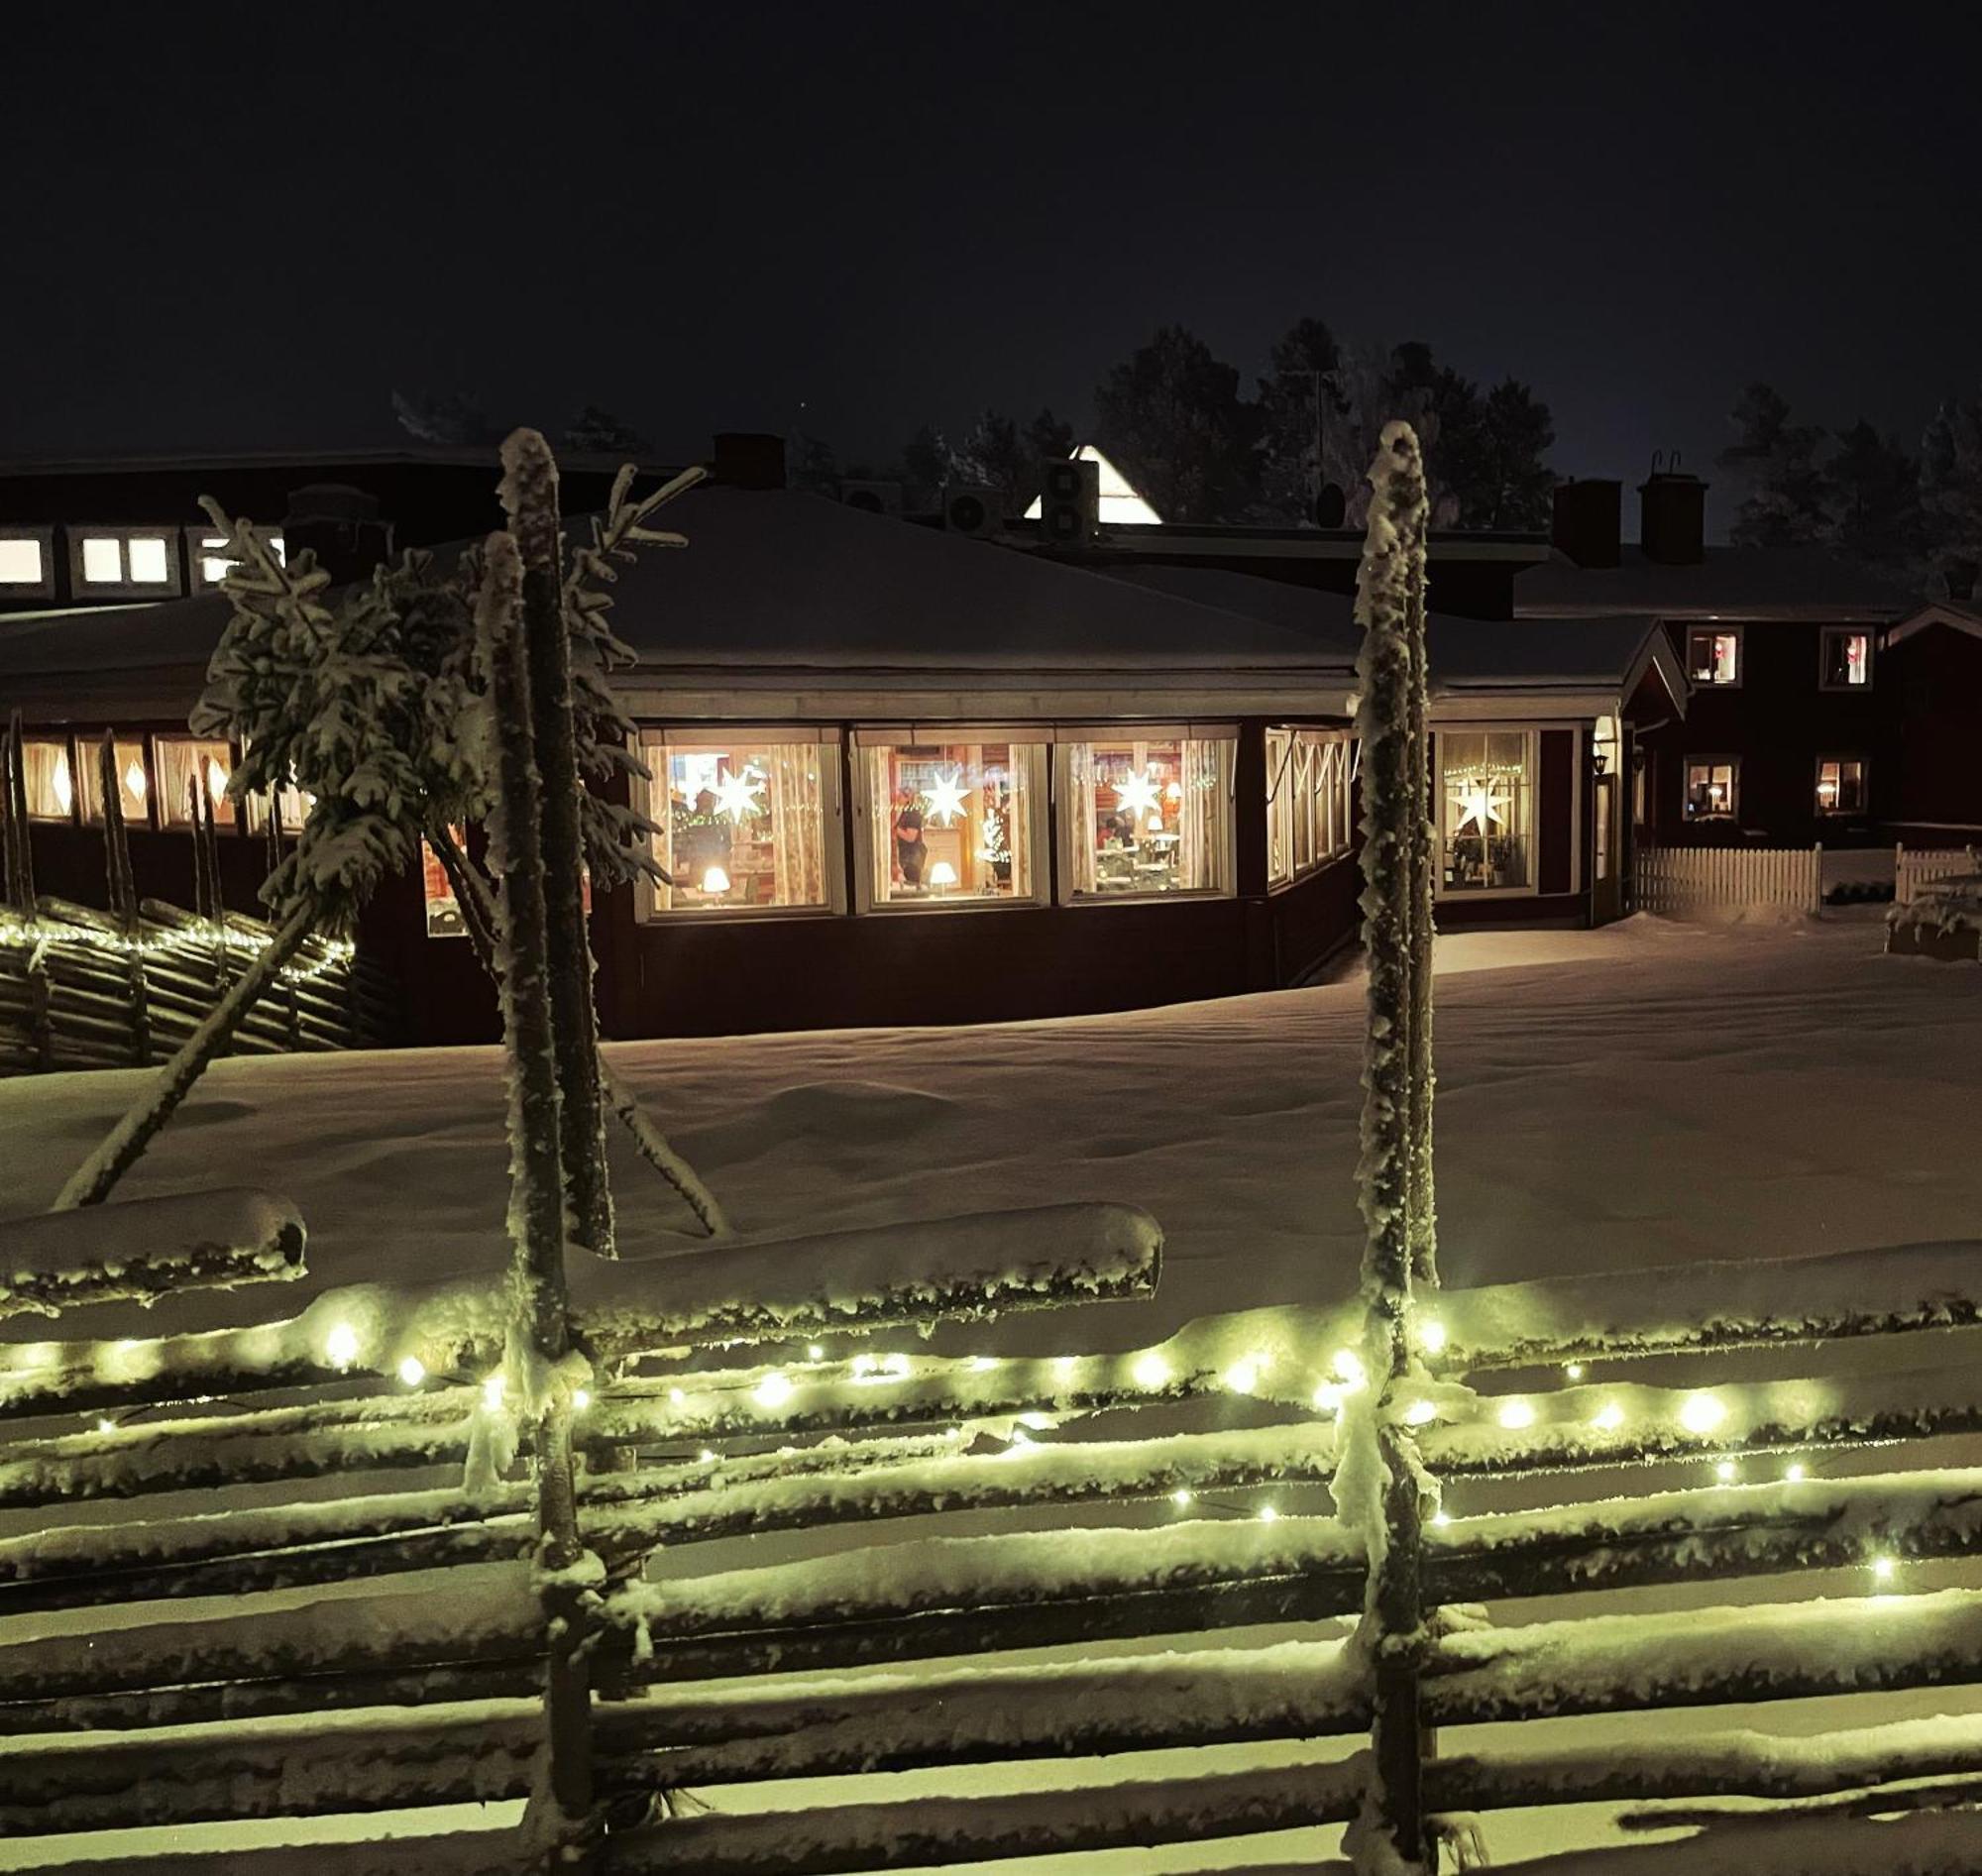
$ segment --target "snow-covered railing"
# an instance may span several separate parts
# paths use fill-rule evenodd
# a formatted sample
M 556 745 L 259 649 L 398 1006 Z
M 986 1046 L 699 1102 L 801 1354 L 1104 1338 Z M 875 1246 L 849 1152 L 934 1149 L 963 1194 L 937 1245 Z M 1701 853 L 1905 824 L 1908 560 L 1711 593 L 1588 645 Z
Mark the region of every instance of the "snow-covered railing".
M 1686 918 L 1707 913 L 1769 908 L 1816 913 L 1822 904 L 1822 847 L 1668 846 L 1642 845 L 1636 849 L 1634 868 L 1635 907 L 1647 913 Z

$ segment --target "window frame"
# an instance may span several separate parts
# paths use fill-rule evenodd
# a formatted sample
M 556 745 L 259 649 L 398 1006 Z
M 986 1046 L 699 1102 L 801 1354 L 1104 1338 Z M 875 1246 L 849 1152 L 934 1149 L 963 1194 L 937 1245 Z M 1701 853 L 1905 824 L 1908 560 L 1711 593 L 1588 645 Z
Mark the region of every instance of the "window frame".
M 1813 802 L 1815 815 L 1820 820 L 1848 820 L 1869 818 L 1869 759 L 1860 754 L 1838 753 L 1819 753 L 1815 760 Z M 1833 805 L 1826 809 L 1822 804 L 1820 789 L 1826 763 L 1839 766 L 1838 794 L 1842 795 L 1842 768 L 1847 765 L 1855 765 L 1858 771 L 1858 805 L 1849 809 Z
M 98 750 L 106 728 L 110 730 L 117 745 L 136 746 L 146 782 L 144 813 L 136 815 L 125 805 L 121 821 L 127 829 L 151 830 L 158 825 L 156 807 L 159 798 L 153 734 L 143 729 L 123 732 L 112 725 L 101 725 L 87 732 L 77 732 L 72 741 L 76 752 L 74 774 L 77 825 L 99 829 L 107 824 L 101 811 L 91 814 L 89 805 Z M 120 770 L 120 803 L 123 794 Z
M 198 736 L 191 733 L 152 731 L 147 737 L 154 809 L 152 825 L 161 831 L 186 833 L 196 830 L 189 811 L 179 811 L 171 804 L 164 784 L 165 763 L 161 751 L 163 744 L 223 745 L 228 749 L 228 775 L 230 782 L 241 761 L 241 748 L 230 738 Z M 228 838 L 247 829 L 243 803 L 224 793 L 214 804 L 215 835 Z
M 181 597 L 184 592 L 184 570 L 180 555 L 182 531 L 178 525 L 117 524 L 72 524 L 65 527 L 71 594 L 76 597 L 135 597 L 165 599 Z M 158 539 L 166 550 L 167 578 L 161 582 L 138 582 L 130 577 L 130 547 L 134 539 Z M 84 572 L 84 543 L 94 539 L 115 539 L 119 544 L 121 576 L 115 581 L 90 580 Z
M 74 828 L 80 825 L 80 794 L 75 737 L 71 732 L 24 727 L 22 741 L 25 769 L 25 750 L 32 745 L 56 745 L 62 750 L 69 791 L 69 801 L 65 813 L 57 815 L 38 814 L 30 804 L 27 817 L 30 826 Z
M 636 728 L 636 754 L 652 768 L 648 752 L 676 747 L 695 752 L 712 745 L 817 745 L 820 751 L 822 877 L 827 903 L 779 906 L 671 907 L 660 903 L 660 886 L 643 872 L 635 896 L 635 922 L 644 925 L 705 925 L 833 918 L 846 915 L 847 902 L 843 737 L 838 724 L 757 723 L 657 723 L 642 720 Z M 650 820 L 658 822 L 653 796 L 659 772 L 651 781 L 633 781 L 640 805 Z
M 1746 663 L 1745 628 L 1739 624 L 1699 622 L 1687 624 L 1683 651 L 1684 676 L 1693 688 L 1707 691 L 1727 691 L 1741 689 L 1745 683 Z M 1701 634 L 1731 637 L 1734 645 L 1734 676 L 1729 680 L 1702 679 L 1695 675 L 1692 653 L 1692 639 Z
M 55 592 L 55 575 L 54 527 L 7 524 L 0 526 L 0 540 L 26 540 L 35 543 L 38 549 L 41 574 L 37 581 L 19 581 L 0 579 L 0 600 L 15 599 L 53 598 Z
M 912 726 L 858 724 L 848 738 L 847 753 L 851 772 L 850 811 L 853 876 L 851 902 L 855 916 L 902 916 L 987 913 L 1046 908 L 1051 904 L 1053 859 L 1051 805 L 1054 733 L 1046 725 L 916 724 Z M 964 743 L 1000 742 L 1027 751 L 1028 827 L 1033 879 L 1029 891 L 998 897 L 977 896 L 898 901 L 876 897 L 871 752 L 892 747 L 921 747 Z
M 1236 823 L 1237 817 L 1238 725 L 1230 722 L 1126 722 L 1058 726 L 1053 739 L 1051 774 L 1055 907 L 1068 910 L 1174 903 L 1205 903 L 1238 898 Z M 1072 769 L 1075 748 L 1123 742 L 1196 741 L 1220 744 L 1219 833 L 1224 884 L 1214 887 L 1109 893 L 1080 893 L 1075 886 L 1076 790 Z M 1092 839 L 1091 826 L 1078 828 L 1081 837 Z
M 1280 893 L 1316 875 L 1355 850 L 1356 785 L 1360 763 L 1360 743 L 1353 728 L 1336 725 L 1269 723 L 1264 729 L 1264 750 L 1266 761 L 1266 792 L 1265 802 L 1268 895 Z M 1339 788 L 1342 813 L 1342 838 L 1323 851 L 1318 843 L 1304 864 L 1299 860 L 1291 830 L 1287 873 L 1274 873 L 1274 815 L 1280 786 L 1293 780 L 1302 738 L 1323 747 L 1319 760 L 1340 770 L 1332 785 Z M 1283 773 L 1276 778 L 1271 740 L 1279 735 L 1289 738 Z M 1331 808 L 1326 818 L 1332 826 L 1335 814 Z
M 1467 721 L 1434 725 L 1429 776 L 1436 804 L 1433 825 L 1434 849 L 1432 870 L 1434 899 L 1456 904 L 1540 897 L 1540 726 L 1530 721 Z M 1444 747 L 1448 736 L 1475 734 L 1495 735 L 1520 734 L 1524 739 L 1524 763 L 1528 778 L 1525 794 L 1527 822 L 1524 836 L 1529 859 L 1529 883 L 1517 886 L 1484 887 L 1454 887 L 1446 885 L 1444 857 L 1449 837 L 1447 826 L 1448 801 L 1445 780 Z
M 1870 626 L 1827 625 L 1820 628 L 1818 647 L 1818 689 L 1825 694 L 1869 695 L 1876 687 L 1876 634 Z M 1829 679 L 1829 649 L 1833 639 L 1848 639 L 1853 637 L 1862 638 L 1865 644 L 1865 677 L 1863 683 L 1834 682 Z
M 210 522 L 203 525 L 188 525 L 181 530 L 188 592 L 194 596 L 213 595 L 221 590 L 221 580 L 206 580 L 203 571 L 204 561 L 209 557 L 217 557 L 205 543 L 211 540 L 224 540 Z M 258 527 L 254 530 L 257 535 L 272 545 L 278 561 L 286 566 L 286 544 L 281 527 Z
M 1739 825 L 1741 789 L 1741 758 L 1737 753 L 1712 753 L 1708 754 L 1687 754 L 1682 760 L 1681 816 L 1683 825 L 1698 825 L 1705 822 L 1726 822 Z M 1728 804 L 1725 809 L 1696 815 L 1690 811 L 1691 771 L 1697 767 L 1713 768 L 1725 766 L 1728 770 Z M 1709 772 L 1708 785 L 1710 789 L 1711 777 Z

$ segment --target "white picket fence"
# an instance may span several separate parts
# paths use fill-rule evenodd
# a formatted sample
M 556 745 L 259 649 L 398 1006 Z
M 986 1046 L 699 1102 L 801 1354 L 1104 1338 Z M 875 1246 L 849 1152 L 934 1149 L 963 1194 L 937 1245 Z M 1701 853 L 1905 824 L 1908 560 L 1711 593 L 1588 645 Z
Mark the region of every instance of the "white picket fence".
M 1912 903 L 1919 887 L 1935 880 L 1978 870 L 1982 865 L 1982 849 L 1975 846 L 1910 850 L 1900 843 L 1895 851 L 1895 903 L 1903 905 Z
M 1816 912 L 1822 903 L 1822 848 L 1711 847 L 1669 847 L 1640 845 L 1635 854 L 1636 906 L 1642 912 L 1686 918 L 1707 912 L 1769 907 Z

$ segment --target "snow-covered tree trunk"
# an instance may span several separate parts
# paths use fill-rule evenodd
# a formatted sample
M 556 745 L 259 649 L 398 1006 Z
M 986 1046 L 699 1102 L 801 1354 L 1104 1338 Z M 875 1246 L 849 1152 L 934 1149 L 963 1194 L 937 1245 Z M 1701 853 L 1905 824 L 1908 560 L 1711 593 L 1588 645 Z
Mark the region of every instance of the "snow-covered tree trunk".
M 1424 825 L 1421 706 L 1414 703 L 1422 650 L 1425 495 L 1418 441 L 1407 423 L 1386 424 L 1370 478 L 1374 493 L 1360 577 L 1357 613 L 1365 632 L 1359 666 L 1364 836 L 1363 934 L 1368 963 L 1368 1032 L 1358 1180 L 1366 1237 L 1362 1273 L 1364 1385 L 1347 1395 L 1341 1415 L 1334 1491 L 1342 1517 L 1363 1536 L 1369 1572 L 1363 1638 L 1372 1655 L 1374 1775 L 1363 1813 L 1348 1840 L 1358 1869 L 1367 1876 L 1420 1869 L 1426 1862 L 1418 1660 L 1422 1645 L 1422 1512 L 1418 1467 L 1411 1437 L 1385 1411 L 1390 1385 L 1411 1364 L 1409 1321 L 1416 1248 L 1428 1243 L 1414 1208 L 1429 1192 L 1413 1175 L 1419 1121 L 1429 1091 L 1418 1081 L 1416 945 Z
M 164 1068 L 150 1091 L 133 1105 L 66 1183 L 51 1209 L 63 1210 L 102 1202 L 162 1129 L 214 1058 L 225 1049 L 248 1011 L 299 951 L 313 930 L 312 911 L 306 904 L 292 908 L 283 922 Z
M 522 627 L 528 668 L 535 755 L 540 780 L 549 980 L 561 1100 L 561 1159 L 572 1239 L 598 1255 L 614 1256 L 613 1215 L 606 1170 L 593 976 L 584 900 L 584 862 L 570 646 L 564 607 L 557 468 L 546 440 L 535 430 L 518 429 L 502 445 L 500 497 L 522 561 Z
M 597 1064 L 603 1102 L 627 1129 L 643 1159 L 673 1186 L 711 1238 L 726 1235 L 730 1228 L 724 1212 L 710 1189 L 601 1053 Z M 493 977 L 496 971 L 493 934 L 496 912 L 487 885 L 444 826 L 430 826 L 425 835 L 448 877 L 474 950 Z
M 5 748 L 5 899 L 29 922 L 36 920 L 37 910 L 25 775 L 25 745 L 23 717 L 18 710 L 12 714 Z
M 496 946 L 505 1046 L 510 1180 L 511 1284 L 515 1307 L 503 1369 L 506 1411 L 534 1425 L 539 1547 L 548 1641 L 545 1687 L 549 1781 L 547 1795 L 557 1814 L 552 1831 L 560 1848 L 581 1849 L 594 1809 L 590 1760 L 590 1695 L 581 1612 L 574 1587 L 585 1554 L 578 1534 L 571 1430 L 570 1337 L 565 1267 L 559 1065 L 553 1015 L 539 773 L 534 749 L 530 682 L 522 630 L 524 568 L 513 537 L 498 532 L 489 540 L 476 621 L 488 686 L 495 781 L 490 816 L 491 856 L 500 883 Z

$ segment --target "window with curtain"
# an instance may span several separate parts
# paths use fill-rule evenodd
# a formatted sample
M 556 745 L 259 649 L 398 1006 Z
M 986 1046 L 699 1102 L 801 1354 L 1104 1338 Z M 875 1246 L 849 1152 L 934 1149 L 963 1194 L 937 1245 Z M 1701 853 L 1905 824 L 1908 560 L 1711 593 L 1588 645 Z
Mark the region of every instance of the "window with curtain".
M 1694 628 L 1688 634 L 1688 677 L 1697 685 L 1711 687 L 1736 685 L 1740 678 L 1740 637 L 1736 630 L 1721 628 Z
M 656 824 L 655 856 L 671 881 L 654 888 L 653 911 L 665 913 L 734 913 L 831 909 L 834 898 L 828 876 L 826 833 L 833 798 L 830 748 L 814 741 L 780 741 L 765 737 L 725 738 L 718 732 L 689 740 L 671 734 L 644 739 L 644 755 L 654 779 L 649 789 L 649 816 Z
M 1528 890 L 1534 887 L 1533 847 L 1534 747 L 1531 733 L 1524 730 L 1439 731 L 1438 738 L 1441 891 L 1452 893 Z
M 1046 881 L 1035 854 L 1034 820 L 1044 792 L 1046 744 L 972 739 L 863 746 L 857 753 L 865 812 L 867 902 L 876 908 L 1034 901 Z
M 231 745 L 221 740 L 162 736 L 154 738 L 153 773 L 157 788 L 160 825 L 169 828 L 190 828 L 193 824 L 194 790 L 202 790 L 212 805 L 214 824 L 222 828 L 236 826 L 237 806 L 225 793 L 233 762 Z
M 1816 791 L 1816 808 L 1818 815 L 1855 815 L 1864 813 L 1866 808 L 1865 765 L 1861 758 L 1827 757 L 1818 761 Z
M 146 765 L 144 739 L 118 737 L 113 746 L 121 817 L 127 826 L 144 827 L 150 825 L 151 783 Z M 78 792 L 84 820 L 92 825 L 103 825 L 104 812 L 100 782 L 100 737 L 92 737 L 78 743 Z
M 1869 688 L 1872 681 L 1872 637 L 1870 631 L 1844 628 L 1826 628 L 1821 635 L 1821 688 L 1829 690 L 1848 690 Z
M 1737 758 L 1688 758 L 1686 765 L 1683 811 L 1686 820 L 1732 818 L 1738 814 L 1739 763 Z
M 72 818 L 75 793 L 70 747 L 66 738 L 27 738 L 23 739 L 22 752 L 29 820 L 45 822 L 69 822 Z
M 1067 811 L 1068 895 L 1076 900 L 1101 901 L 1190 893 L 1229 893 L 1233 888 L 1231 802 L 1234 738 L 1156 734 L 1061 743 Z
M 1268 729 L 1266 736 L 1269 884 L 1284 884 L 1315 870 L 1349 850 L 1353 818 L 1352 786 L 1354 741 L 1345 731 Z

